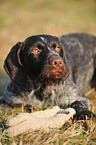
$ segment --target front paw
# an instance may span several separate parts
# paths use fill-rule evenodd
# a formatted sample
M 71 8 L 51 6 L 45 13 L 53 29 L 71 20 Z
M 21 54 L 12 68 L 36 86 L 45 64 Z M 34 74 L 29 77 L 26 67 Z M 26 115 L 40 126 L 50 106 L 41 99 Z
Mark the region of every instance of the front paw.
M 96 119 L 96 115 L 88 110 L 83 110 L 80 112 L 75 114 L 73 118 L 73 119 L 78 120 L 84 120 L 92 118 L 92 119 Z
M 96 115 L 90 111 L 88 109 L 86 105 L 80 101 L 76 101 L 72 103 L 71 106 L 71 107 L 75 109 L 76 113 L 73 118 L 74 119 L 79 120 L 83 120 L 90 119 L 91 118 L 96 119 Z

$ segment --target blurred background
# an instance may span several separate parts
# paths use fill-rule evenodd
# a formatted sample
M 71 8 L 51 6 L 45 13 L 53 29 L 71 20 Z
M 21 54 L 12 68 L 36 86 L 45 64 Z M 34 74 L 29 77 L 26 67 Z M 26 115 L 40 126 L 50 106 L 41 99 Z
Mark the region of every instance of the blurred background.
M 4 59 L 5 59 L 12 46 L 18 42 L 18 41 L 22 41 L 27 37 L 32 36 L 30 35 L 45 34 L 49 34 L 59 36 L 63 34 L 79 32 L 84 32 L 96 35 L 96 0 L 0 0 L 0 94 L 2 94 L 4 86 L 8 78 L 4 71 L 3 66 Z

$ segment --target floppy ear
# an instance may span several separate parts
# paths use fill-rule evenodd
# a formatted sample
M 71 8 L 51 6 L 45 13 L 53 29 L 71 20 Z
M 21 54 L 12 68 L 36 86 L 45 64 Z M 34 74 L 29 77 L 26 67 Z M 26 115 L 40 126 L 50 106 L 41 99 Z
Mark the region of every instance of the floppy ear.
M 5 70 L 13 81 L 17 84 L 20 85 L 25 85 L 27 78 L 27 77 L 24 71 L 22 64 L 20 60 L 20 53 L 23 46 L 23 43 L 19 42 L 14 46 L 13 46 L 4 63 L 4 66 Z

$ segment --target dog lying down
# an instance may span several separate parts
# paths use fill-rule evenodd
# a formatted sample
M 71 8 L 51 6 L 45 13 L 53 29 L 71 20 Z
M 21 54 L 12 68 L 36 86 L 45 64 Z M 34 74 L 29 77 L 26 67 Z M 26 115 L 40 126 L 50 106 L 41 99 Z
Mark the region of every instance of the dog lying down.
M 89 118 L 93 115 L 95 118 L 95 114 L 94 114 L 88 110 L 88 106 L 92 106 L 89 99 L 88 99 L 82 94 L 92 87 L 94 87 L 96 67 L 96 37 L 88 34 L 82 34 L 77 33 L 75 34 L 70 34 L 62 36 L 58 38 L 54 36 L 48 35 L 40 35 L 32 36 L 26 39 L 22 42 L 18 42 L 17 44 L 13 46 L 6 59 L 4 65 L 5 70 L 11 79 L 7 85 L 5 89 L 4 95 L 0 99 L 1 106 L 5 103 L 7 108 L 8 106 L 12 107 L 22 105 L 27 106 L 25 105 L 34 106 L 36 105 L 41 107 L 45 105 L 52 105 L 50 106 L 56 105 L 60 106 L 65 104 L 75 109 L 76 113 L 74 118 L 78 119 L 82 119 Z

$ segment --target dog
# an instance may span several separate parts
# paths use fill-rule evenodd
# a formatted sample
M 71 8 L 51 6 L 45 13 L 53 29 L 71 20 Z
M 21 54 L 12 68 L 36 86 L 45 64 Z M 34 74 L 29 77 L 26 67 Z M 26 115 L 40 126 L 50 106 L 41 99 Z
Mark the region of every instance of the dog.
M 58 106 L 65 105 L 70 106 L 76 110 L 76 115 L 73 117 L 78 120 L 82 119 L 86 119 L 86 115 L 89 119 L 91 116 L 95 117 L 95 114 L 88 110 L 88 106 L 92 107 L 90 100 L 86 98 L 82 93 L 90 88 L 90 81 L 91 81 L 95 71 L 95 65 L 96 43 L 96 37 L 88 34 L 80 34 L 76 33 L 58 37 L 49 35 L 37 35 L 29 37 L 22 42 L 19 42 L 15 45 L 12 48 L 5 60 L 4 65 L 5 70 L 11 79 L 8 83 L 5 89 L 4 94 L 0 99 L 1 104 L 6 104 L 12 107 L 20 105 L 38 106 L 41 107 L 45 105 L 60 105 Z

